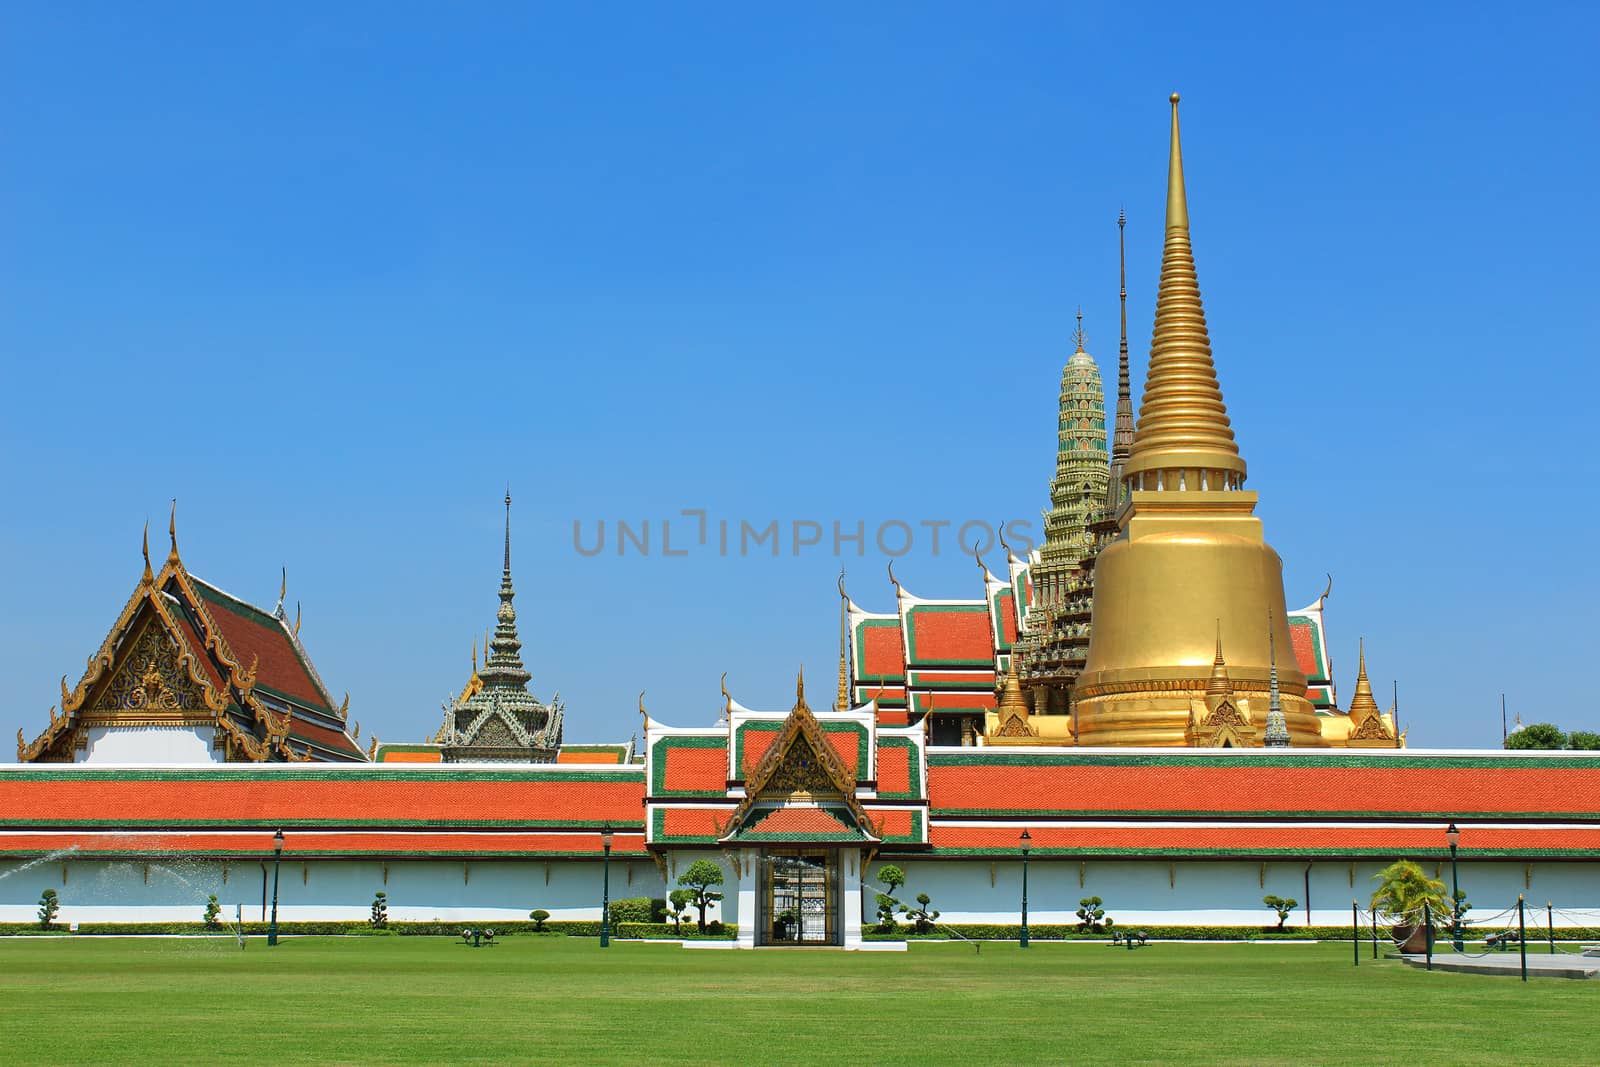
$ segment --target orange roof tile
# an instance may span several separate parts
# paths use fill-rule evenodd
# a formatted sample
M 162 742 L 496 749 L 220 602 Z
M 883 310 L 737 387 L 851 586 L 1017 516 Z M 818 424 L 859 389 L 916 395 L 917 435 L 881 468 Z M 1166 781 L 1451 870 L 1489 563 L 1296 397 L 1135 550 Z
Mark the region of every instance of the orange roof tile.
M 0 774 L 0 825 L 136 826 L 169 823 L 218 826 L 247 825 L 450 826 L 630 823 L 643 819 L 643 775 L 523 774 L 489 771 L 428 772 L 399 770 L 341 774 L 297 768 L 274 773 L 236 774 L 196 771 L 69 772 Z
M 1148 756 L 1063 757 L 1023 756 L 977 758 L 933 753 L 928 760 L 928 796 L 934 812 L 1049 811 L 1063 813 L 1335 813 L 1468 814 L 1537 813 L 1545 815 L 1600 813 L 1600 761 L 1584 761 L 1567 768 L 1532 759 L 1521 765 L 1509 761 L 1469 757 L 1317 758 L 1284 757 L 1277 761 Z

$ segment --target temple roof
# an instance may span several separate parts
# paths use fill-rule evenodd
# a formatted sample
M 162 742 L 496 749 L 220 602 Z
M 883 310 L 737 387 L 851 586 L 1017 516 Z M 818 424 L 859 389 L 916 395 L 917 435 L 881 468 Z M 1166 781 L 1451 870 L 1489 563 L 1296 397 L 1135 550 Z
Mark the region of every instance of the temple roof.
M 347 698 L 336 708 L 298 637 L 299 621 L 291 625 L 284 614 L 282 590 L 276 611 L 269 612 L 189 573 L 177 549 L 175 512 L 169 527 L 171 550 L 159 573 L 150 567 L 147 537 L 141 580 L 75 688 L 69 690 L 63 677 L 60 718 L 51 710 L 51 725 L 30 743 L 18 738 L 19 761 L 72 759 L 62 746 L 79 743 L 86 723 L 155 722 L 216 727 L 229 759 L 252 761 L 296 759 L 364 761 L 354 734 L 346 728 Z M 125 678 L 142 671 L 147 684 L 129 690 Z M 159 703 L 148 690 L 153 685 L 162 689 Z

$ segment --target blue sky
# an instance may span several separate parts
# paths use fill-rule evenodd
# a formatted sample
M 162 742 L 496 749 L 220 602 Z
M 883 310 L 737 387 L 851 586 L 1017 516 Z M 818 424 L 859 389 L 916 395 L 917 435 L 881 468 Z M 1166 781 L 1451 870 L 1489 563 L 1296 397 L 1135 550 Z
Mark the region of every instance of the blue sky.
M 1158 273 L 1169 91 L 1181 90 L 1193 238 L 1220 377 L 1292 606 L 1310 601 L 1334 573 L 1328 616 L 1341 692 L 1348 698 L 1361 634 L 1380 695 L 1397 679 L 1413 745 L 1497 745 L 1501 690 L 1525 717 L 1600 729 L 1584 674 L 1595 639 L 1595 307 L 1597 16 L 1583 6 L 1318 9 L 1031 5 L 294 6 L 11 4 L 0 18 L 0 346 L 7 404 L 0 424 L 4 621 L 0 623 L 0 729 L 36 734 L 65 674 L 74 683 L 139 576 L 139 529 L 177 497 L 184 558 L 199 575 L 270 607 L 284 564 L 315 662 L 370 737 L 415 741 L 438 726 L 441 700 L 465 680 L 471 641 L 493 623 L 504 485 L 513 486 L 520 623 L 536 693 L 564 695 L 570 741 L 626 739 L 641 688 L 656 718 L 687 725 L 715 719 L 721 671 L 742 703 L 787 708 L 797 665 L 829 692 L 837 638 L 833 548 L 662 556 L 659 521 L 699 507 L 715 521 L 865 523 L 870 543 L 844 559 L 855 599 L 883 611 L 894 601 L 871 531 L 886 521 L 1037 519 L 1053 469 L 1054 405 L 1074 309 L 1082 304 L 1092 351 L 1115 377 L 1117 208 L 1128 210 L 1130 338 L 1139 388 Z M 919 596 L 977 596 L 972 559 L 920 537 L 895 572 Z M 651 555 L 575 552 L 573 523 L 653 521 Z

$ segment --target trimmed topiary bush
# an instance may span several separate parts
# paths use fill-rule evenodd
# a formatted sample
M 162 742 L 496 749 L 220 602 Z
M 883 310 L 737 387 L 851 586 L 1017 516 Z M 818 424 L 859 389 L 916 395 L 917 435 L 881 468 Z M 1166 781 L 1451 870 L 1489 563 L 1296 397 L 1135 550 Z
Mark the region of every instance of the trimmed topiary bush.
M 52 929 L 59 911 L 59 901 L 57 893 L 54 889 L 44 889 L 39 902 L 38 921 L 41 928 L 45 930 Z
M 530 918 L 534 923 L 534 932 L 544 932 L 546 922 L 550 917 L 550 913 L 542 909 L 537 909 L 530 912 Z
M 210 894 L 203 915 L 203 922 L 206 928 L 212 930 L 219 929 L 221 925 L 220 916 L 221 908 L 216 894 Z
M 609 909 L 610 922 L 614 925 L 625 923 L 648 923 L 654 921 L 652 917 L 652 901 L 646 897 L 616 899 L 610 902 Z
M 1263 897 L 1263 904 L 1275 912 L 1278 920 L 1276 929 L 1283 930 L 1287 919 L 1300 902 L 1293 898 L 1285 898 L 1270 894 Z
M 678 879 L 678 884 L 694 891 L 693 905 L 698 909 L 698 927 L 701 933 L 709 932 L 706 919 L 706 910 L 724 898 L 722 893 L 713 891 L 711 887 L 724 884 L 723 870 L 713 861 L 702 859 L 694 862 Z

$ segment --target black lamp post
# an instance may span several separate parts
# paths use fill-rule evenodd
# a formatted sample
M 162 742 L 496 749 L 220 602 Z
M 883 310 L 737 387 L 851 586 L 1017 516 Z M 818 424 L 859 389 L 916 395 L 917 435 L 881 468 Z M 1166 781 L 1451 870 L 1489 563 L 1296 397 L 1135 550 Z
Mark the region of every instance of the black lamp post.
M 271 916 L 267 941 L 268 946 L 276 946 L 278 942 L 278 908 L 279 864 L 285 838 L 281 828 L 273 836 L 274 865 L 273 872 L 273 886 Z
M 1025 828 L 1020 837 L 1020 847 L 1022 858 L 1022 887 L 1020 947 L 1026 949 L 1029 945 L 1028 909 L 1027 902 L 1027 886 L 1028 858 L 1031 846 L 1031 835 Z
M 1446 829 L 1446 835 L 1452 862 L 1452 911 L 1453 921 L 1452 928 L 1454 949 L 1459 953 L 1463 951 L 1463 942 L 1461 924 L 1461 903 L 1457 865 L 1457 855 L 1460 832 L 1457 826 L 1452 821 Z
M 611 825 L 608 821 L 603 824 L 601 835 L 604 856 L 603 863 L 603 883 L 602 918 L 600 936 L 600 947 L 608 949 L 610 942 L 609 906 L 609 855 L 612 847 L 613 833 Z

